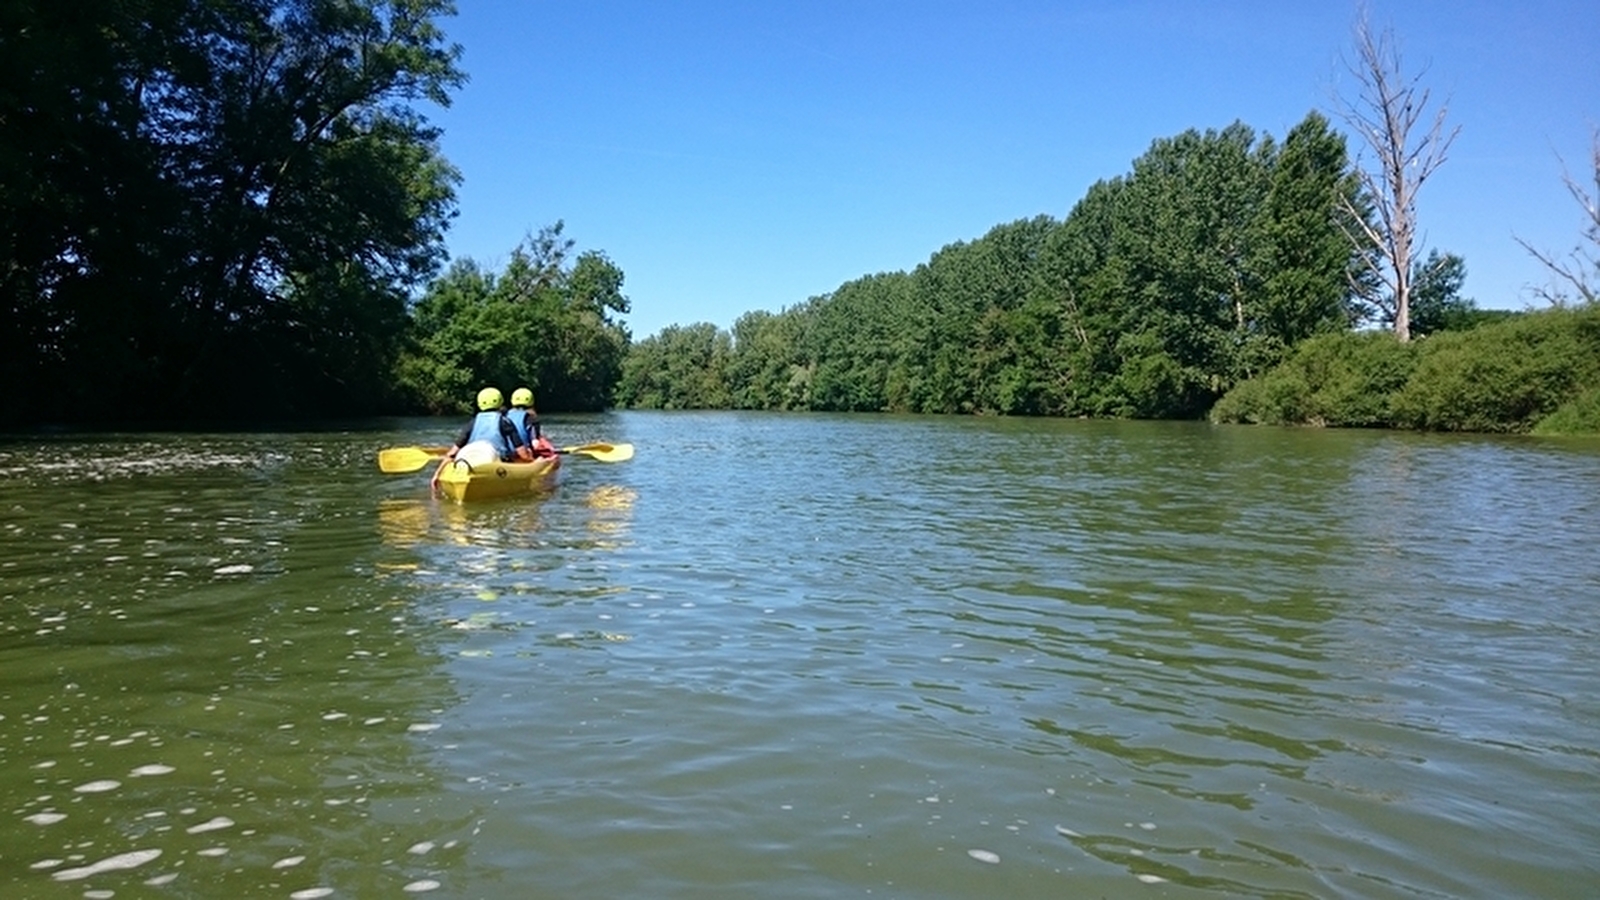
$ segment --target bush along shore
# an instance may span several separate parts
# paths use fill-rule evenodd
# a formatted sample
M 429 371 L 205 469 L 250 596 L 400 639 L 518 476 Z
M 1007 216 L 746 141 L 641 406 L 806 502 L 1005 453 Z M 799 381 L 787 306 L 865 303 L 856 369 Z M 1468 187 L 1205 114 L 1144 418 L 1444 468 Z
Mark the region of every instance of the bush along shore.
M 1556 434 L 1600 434 L 1600 307 L 1588 304 L 1573 308 L 1556 308 L 1512 315 L 1463 331 L 1444 331 L 1404 344 L 1387 331 L 1344 332 L 1322 335 L 1303 342 L 1281 365 L 1258 377 L 1241 382 L 1221 398 L 1210 411 L 1214 422 L 1388 428 L 1472 432 Z

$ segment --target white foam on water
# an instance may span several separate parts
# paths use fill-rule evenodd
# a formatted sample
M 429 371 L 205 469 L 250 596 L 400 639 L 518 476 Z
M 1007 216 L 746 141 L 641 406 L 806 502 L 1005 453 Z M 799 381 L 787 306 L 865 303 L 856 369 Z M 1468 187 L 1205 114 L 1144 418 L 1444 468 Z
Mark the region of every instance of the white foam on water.
M 427 853 L 434 849 L 436 845 L 431 841 L 423 841 L 409 847 L 407 852 L 416 855 L 422 855 Z
M 236 564 L 234 565 L 223 566 L 214 570 L 214 574 L 221 575 L 246 574 L 254 571 L 253 565 L 247 564 Z
M 271 866 L 272 869 L 280 869 L 294 867 L 305 861 L 306 856 L 297 856 L 285 857 L 274 862 Z
M 219 846 L 202 849 L 197 851 L 197 855 L 204 857 L 220 857 L 226 855 L 230 849 L 226 847 Z
M 64 864 L 65 860 L 57 859 L 43 859 L 30 864 L 30 869 L 38 870 L 54 868 Z
M 162 886 L 170 883 L 174 881 L 178 878 L 178 873 L 168 873 L 147 879 L 142 883 L 148 886 Z
M 185 831 L 190 834 L 199 834 L 228 828 L 236 824 L 233 820 L 225 816 L 217 816 L 205 822 L 188 827 Z
M 289 896 L 291 900 L 317 900 L 320 898 L 331 896 L 334 892 L 333 888 L 327 887 L 314 887 L 293 892 Z
M 1073 838 L 1082 838 L 1081 834 L 1066 827 L 1061 825 L 1056 825 L 1055 828 L 1056 832 L 1066 837 Z
M 1169 879 L 1153 874 L 1140 874 L 1136 876 L 1139 881 L 1148 884 L 1166 883 Z
M 99 793 L 114 790 L 122 786 L 119 781 L 108 779 L 89 782 L 78 786 L 73 789 L 80 793 Z
M 53 873 L 52 878 L 59 881 L 81 880 L 102 872 L 132 869 L 158 858 L 163 852 L 159 849 L 149 849 L 129 852 L 112 856 L 87 866 L 60 870 Z
M 441 727 L 441 723 L 414 723 L 407 726 L 407 731 L 413 733 L 425 733 L 435 731 Z
M 431 879 L 421 879 L 409 883 L 402 887 L 402 891 L 409 893 L 418 893 L 436 890 L 441 887 L 441 882 Z
M 135 777 L 152 776 L 169 774 L 175 771 L 175 767 L 163 764 L 148 764 L 137 767 L 130 772 L 131 776 Z
M 982 849 L 970 849 L 966 852 L 968 856 L 978 861 L 990 864 L 998 864 L 1001 858 L 995 853 L 991 851 Z
M 37 825 L 43 826 L 57 823 L 68 817 L 65 814 L 56 812 L 41 812 L 24 817 L 24 820 Z

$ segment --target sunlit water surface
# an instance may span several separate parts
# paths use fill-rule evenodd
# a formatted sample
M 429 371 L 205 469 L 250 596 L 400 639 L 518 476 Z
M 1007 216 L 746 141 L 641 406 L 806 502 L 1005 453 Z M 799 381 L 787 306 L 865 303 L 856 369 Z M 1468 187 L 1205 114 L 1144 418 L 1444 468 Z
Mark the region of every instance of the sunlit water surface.
M 0 896 L 33 898 L 224 897 L 1422 897 L 1595 896 L 1600 859 L 1600 444 L 1582 442 L 1035 420 L 629 413 L 551 421 L 558 443 L 634 442 L 638 456 L 615 465 L 573 455 L 550 493 L 464 508 L 429 498 L 426 474 L 380 475 L 378 448 L 442 442 L 456 423 L 413 419 L 316 434 L 16 437 L 0 448 Z

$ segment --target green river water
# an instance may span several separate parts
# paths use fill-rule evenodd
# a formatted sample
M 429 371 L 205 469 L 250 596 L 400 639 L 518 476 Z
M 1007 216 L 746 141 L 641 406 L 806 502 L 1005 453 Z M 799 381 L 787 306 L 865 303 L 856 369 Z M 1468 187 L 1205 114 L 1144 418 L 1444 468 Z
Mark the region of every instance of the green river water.
M 426 474 L 381 475 L 374 461 L 380 447 L 445 443 L 456 421 L 393 420 L 316 433 L 11 436 L 0 448 L 0 898 L 843 898 L 1283 897 L 1474 898 L 1600 896 L 1600 443 L 1147 423 L 921 417 L 629 412 L 548 421 L 556 443 L 633 442 L 637 457 L 615 465 L 572 455 L 551 492 L 463 508 L 429 497 Z

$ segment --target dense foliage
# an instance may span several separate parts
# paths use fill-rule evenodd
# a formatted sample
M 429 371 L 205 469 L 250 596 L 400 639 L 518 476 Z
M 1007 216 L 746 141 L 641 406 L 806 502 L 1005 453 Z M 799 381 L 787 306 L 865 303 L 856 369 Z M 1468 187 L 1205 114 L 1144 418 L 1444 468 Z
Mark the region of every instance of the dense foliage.
M 415 307 L 411 346 L 401 357 L 398 381 L 413 406 L 435 412 L 464 411 L 481 385 L 496 384 L 507 394 L 517 387 L 531 387 L 542 410 L 600 410 L 610 405 L 629 335 L 612 317 L 630 311 L 622 292 L 623 274 L 604 254 L 589 250 L 568 261 L 573 242 L 563 238 L 560 222 L 515 248 L 503 274 L 485 273 L 472 259 L 458 261 L 441 277 L 431 284 Z
M 1044 216 L 997 227 L 979 240 L 946 246 L 913 272 L 870 275 L 780 313 L 750 313 L 726 333 L 704 324 L 668 330 L 635 344 L 625 365 L 618 400 L 634 406 L 854 410 L 1197 418 L 1231 386 L 1276 364 L 1290 347 L 1314 334 L 1345 329 L 1368 313 L 1356 300 L 1356 258 L 1340 216 L 1355 191 L 1342 140 L 1313 112 L 1280 142 L 1240 124 L 1158 140 L 1127 175 L 1094 185 L 1063 221 Z
M 0 402 L 0 419 L 299 414 L 372 408 L 386 396 L 387 375 L 406 325 L 405 297 L 438 268 L 457 175 L 437 153 L 436 134 L 410 104 L 425 99 L 442 105 L 463 76 L 434 19 L 453 10 L 444 0 L 85 0 L 72 3 L 7 3 L 0 7 L 0 302 L 8 327 L 0 330 L 0 373 L 13 387 Z
M 1491 319 L 1467 330 L 1446 331 L 1403 345 L 1389 332 L 1360 332 L 1320 336 L 1301 345 L 1284 364 L 1261 377 L 1242 383 L 1218 402 L 1211 415 L 1215 421 L 1401 428 L 1485 432 L 1600 432 L 1600 305 L 1556 309 Z

